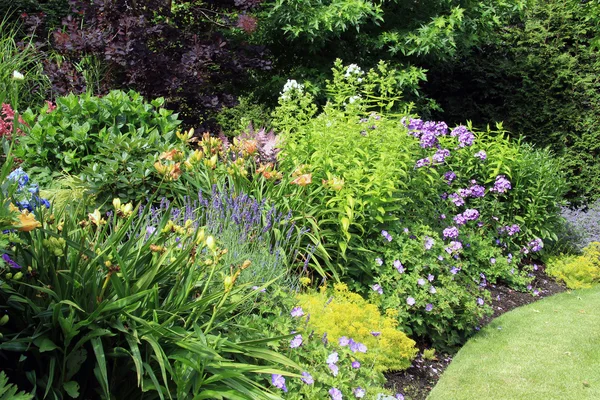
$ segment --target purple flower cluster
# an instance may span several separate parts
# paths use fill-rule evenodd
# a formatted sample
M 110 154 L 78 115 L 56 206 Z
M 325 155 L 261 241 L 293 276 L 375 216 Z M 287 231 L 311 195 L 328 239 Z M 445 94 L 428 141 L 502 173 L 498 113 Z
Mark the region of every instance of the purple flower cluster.
M 511 189 L 512 187 L 510 181 L 503 175 L 498 175 L 494 184 L 494 187 L 489 190 L 499 193 L 504 193 Z
M 395 260 L 393 264 L 394 268 L 396 268 L 396 269 L 400 274 L 404 273 L 405 269 L 401 262 L 399 260 Z
M 450 194 L 448 197 L 455 206 L 459 207 L 464 205 L 465 203 L 464 197 L 460 196 L 459 194 L 453 193 L 454 194 Z
M 450 185 L 454 179 L 455 180 L 457 178 L 456 174 L 453 171 L 449 171 L 444 174 L 444 180 Z
M 381 233 L 384 238 L 390 242 L 393 240 L 391 235 L 385 230 L 382 230 Z
M 427 166 L 431 164 L 431 162 L 429 158 L 422 158 L 424 159 L 420 159 L 416 162 L 415 167 L 416 169 L 421 168 L 425 166 Z
M 521 231 L 520 226 L 516 224 L 512 224 L 514 225 L 501 227 L 497 231 L 501 234 L 505 233 L 509 236 L 513 236 Z
M 441 136 L 447 135 L 448 131 L 447 123 L 430 121 L 424 122 L 419 119 L 410 119 L 407 126 L 405 118 L 402 121 L 409 130 L 409 134 L 420 140 L 421 147 L 426 148 L 431 148 L 438 145 L 438 137 Z
M 458 228 L 452 226 L 443 230 L 443 235 L 444 239 L 449 238 L 457 238 L 459 234 L 459 232 Z
M 463 247 L 461 242 L 455 241 L 451 241 L 448 246 L 448 247 L 445 248 L 445 251 L 450 254 L 456 253 L 460 251 Z
M 537 252 L 541 251 L 544 245 L 542 239 L 538 238 L 535 238 L 535 239 L 529 242 L 526 247 L 523 248 L 522 251 L 524 254 L 528 254 L 530 252 Z
M 445 160 L 445 158 L 450 156 L 450 151 L 447 149 L 440 149 L 432 156 L 433 162 L 438 163 L 443 163 Z
M 425 250 L 429 250 L 434 246 L 435 242 L 436 241 L 432 238 L 428 236 L 425 236 L 424 246 Z
M 474 142 L 475 137 L 473 133 L 468 130 L 465 126 L 461 125 L 451 131 L 450 135 L 454 137 L 458 137 L 459 147 L 471 146 Z
M 478 158 L 482 160 L 486 160 L 487 156 L 486 152 L 482 150 L 476 153 L 475 153 L 474 157 Z

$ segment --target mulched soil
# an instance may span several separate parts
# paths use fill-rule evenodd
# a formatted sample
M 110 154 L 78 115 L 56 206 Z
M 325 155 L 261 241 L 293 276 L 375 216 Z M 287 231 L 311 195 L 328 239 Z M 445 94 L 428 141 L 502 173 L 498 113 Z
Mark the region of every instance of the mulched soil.
M 391 372 L 386 374 L 387 382 L 386 387 L 404 395 L 406 400 L 425 400 L 429 393 L 435 385 L 443 372 L 452 360 L 452 356 L 448 354 L 436 354 L 435 360 L 424 360 L 421 352 L 428 346 L 417 344 L 421 351 L 408 369 L 400 372 Z M 484 318 L 481 322 L 482 328 L 495 318 L 515 308 L 532 303 L 541 299 L 566 290 L 564 286 L 558 283 L 544 272 L 544 267 L 540 266 L 537 270 L 533 271 L 534 279 L 531 286 L 539 292 L 535 297 L 529 292 L 518 292 L 500 284 L 488 286 L 492 299 L 493 315 Z

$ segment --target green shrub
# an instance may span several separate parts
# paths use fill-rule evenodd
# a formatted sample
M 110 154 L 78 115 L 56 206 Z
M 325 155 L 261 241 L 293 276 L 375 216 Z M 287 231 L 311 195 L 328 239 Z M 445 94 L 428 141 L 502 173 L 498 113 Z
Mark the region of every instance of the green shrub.
M 547 270 L 548 274 L 564 282 L 571 289 L 587 288 L 600 282 L 600 242 L 593 242 L 584 248 L 581 255 L 564 255 L 552 257 L 547 260 Z
M 20 138 L 14 154 L 23 160 L 23 165 L 41 185 L 46 186 L 64 173 L 79 176 L 99 202 L 106 202 L 116 196 L 128 200 L 139 201 L 151 196 L 161 181 L 153 178 L 153 166 L 158 154 L 175 142 L 174 132 L 178 125 L 177 115 L 161 107 L 163 100 L 159 98 L 147 104 L 140 95 L 134 92 L 114 91 L 103 97 L 96 97 L 86 94 L 78 96 L 72 95 L 56 99 L 56 109 L 46 105 L 38 113 L 30 109 L 23 114 L 25 135 Z
M 243 266 L 222 267 L 223 250 L 217 247 L 214 237 L 202 234 L 202 230 L 190 220 L 182 226 L 170 220 L 171 212 L 157 212 L 149 207 L 141 214 L 130 205 L 115 201 L 112 215 L 73 209 L 63 214 L 36 213 L 43 226 L 28 233 L 11 233 L 8 238 L 15 246 L 2 256 L 5 262 L 0 268 L 0 296 L 8 323 L 1 327 L 0 350 L 5 360 L 2 368 L 14 381 L 34 388 L 37 396 L 122 398 L 133 397 L 192 399 L 207 395 L 213 398 L 272 399 L 273 395 L 252 376 L 257 373 L 291 374 L 277 368 L 282 364 L 293 371 L 295 364 L 283 356 L 267 350 L 260 342 L 231 341 L 225 336 L 230 318 L 241 305 L 252 302 L 258 292 L 236 282 Z
M 600 163 L 598 157 L 600 95 L 598 91 L 597 77 L 600 71 L 600 59 L 596 45 L 597 15 L 589 9 L 597 7 L 596 2 L 533 0 L 521 17 L 506 25 L 494 35 L 489 37 L 488 43 L 479 50 L 453 64 L 446 63 L 429 69 L 430 86 L 424 90 L 439 102 L 444 111 L 443 117 L 453 123 L 461 121 L 467 116 L 477 126 L 484 126 L 495 121 L 504 121 L 506 128 L 516 137 L 521 137 L 540 148 L 549 147 L 562 158 L 562 166 L 568 173 L 568 180 L 571 186 L 569 197 L 576 202 L 595 200 L 600 194 Z

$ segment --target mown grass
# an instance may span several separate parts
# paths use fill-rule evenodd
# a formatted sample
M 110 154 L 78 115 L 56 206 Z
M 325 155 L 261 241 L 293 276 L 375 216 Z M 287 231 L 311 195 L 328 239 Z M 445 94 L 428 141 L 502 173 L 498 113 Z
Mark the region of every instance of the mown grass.
M 429 396 L 428 400 L 446 400 L 503 399 L 518 400 L 555 399 L 568 400 L 600 399 L 600 285 L 595 288 L 562 293 L 507 313 L 495 320 L 467 343 L 458 353 Z

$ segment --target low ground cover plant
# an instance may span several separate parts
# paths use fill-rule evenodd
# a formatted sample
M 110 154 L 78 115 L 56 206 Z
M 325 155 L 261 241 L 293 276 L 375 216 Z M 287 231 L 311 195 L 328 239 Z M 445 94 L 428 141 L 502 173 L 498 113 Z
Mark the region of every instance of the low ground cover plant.
M 600 281 L 600 242 L 592 242 L 583 249 L 580 255 L 564 255 L 549 257 L 546 262 L 548 274 L 564 282 L 569 288 L 574 289 L 588 288 Z

